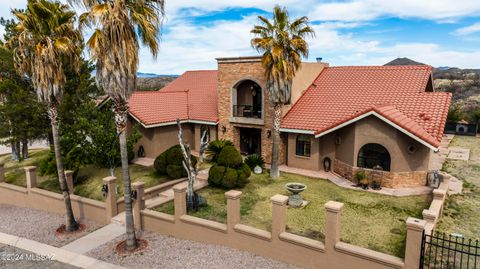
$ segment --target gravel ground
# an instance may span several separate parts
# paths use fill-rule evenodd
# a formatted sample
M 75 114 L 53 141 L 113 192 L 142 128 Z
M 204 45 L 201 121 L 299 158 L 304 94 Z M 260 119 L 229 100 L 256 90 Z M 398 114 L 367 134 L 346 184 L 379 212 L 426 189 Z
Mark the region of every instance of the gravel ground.
M 101 226 L 95 223 L 96 222 L 81 220 L 80 222 L 86 225 L 86 230 L 82 233 L 60 238 L 55 235 L 55 231 L 60 225 L 64 223 L 64 217 L 65 216 L 44 211 L 7 205 L 0 205 L 0 232 L 1 232 L 26 238 L 57 247 L 61 247 L 101 227 Z
M 100 260 L 126 267 L 133 268 L 204 268 L 215 269 L 226 268 L 230 269 L 257 268 L 294 269 L 297 267 L 247 252 L 233 249 L 228 247 L 200 243 L 157 234 L 149 232 L 143 232 L 142 238 L 147 240 L 149 244 L 146 250 L 131 256 L 125 257 L 120 257 L 113 252 L 114 245 L 125 238 L 122 236 L 85 254 Z
M 51 257 L 45 256 L 40 256 L 28 251 L 10 246 L 6 245 L 0 244 L 0 268 L 5 269 L 35 269 L 39 268 L 60 269 L 73 269 L 78 268 L 73 266 L 56 261 L 51 260 Z

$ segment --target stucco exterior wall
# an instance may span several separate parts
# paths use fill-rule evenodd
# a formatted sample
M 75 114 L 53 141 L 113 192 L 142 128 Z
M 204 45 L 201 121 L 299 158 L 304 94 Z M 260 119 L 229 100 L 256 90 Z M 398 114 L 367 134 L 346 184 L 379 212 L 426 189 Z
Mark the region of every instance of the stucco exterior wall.
M 136 157 L 138 149 L 141 145 L 144 147 L 145 153 L 145 157 L 150 158 L 155 158 L 167 149 L 174 145 L 178 144 L 178 128 L 176 124 L 170 125 L 151 128 L 145 128 L 141 125 L 137 125 L 137 127 L 142 136 L 136 144 L 134 148 L 135 155 Z M 195 129 L 194 124 L 186 123 L 182 124 L 183 136 L 184 140 L 193 148 L 196 147 L 194 133 L 195 135 Z
M 355 123 L 347 126 L 336 131 L 333 138 L 335 146 L 336 158 L 350 165 L 354 165 L 355 156 L 356 154 L 354 149 L 355 149 L 356 138 L 355 133 Z M 339 139 L 341 143 L 335 143 L 335 139 Z
M 353 166 L 357 166 L 358 153 L 362 146 L 369 143 L 376 143 L 385 147 L 389 152 L 391 159 L 391 172 L 398 172 L 421 171 L 427 171 L 431 150 L 413 139 L 374 116 L 370 116 L 355 123 L 355 134 L 354 159 L 353 164 L 345 162 Z M 408 146 L 414 146 L 417 150 L 413 153 L 408 153 Z
M 321 169 L 319 165 L 320 153 L 319 139 L 317 139 L 312 135 L 310 136 L 311 148 L 311 152 L 310 157 L 296 155 L 296 139 L 299 134 L 288 134 L 288 165 L 292 167 L 311 170 L 319 170 Z

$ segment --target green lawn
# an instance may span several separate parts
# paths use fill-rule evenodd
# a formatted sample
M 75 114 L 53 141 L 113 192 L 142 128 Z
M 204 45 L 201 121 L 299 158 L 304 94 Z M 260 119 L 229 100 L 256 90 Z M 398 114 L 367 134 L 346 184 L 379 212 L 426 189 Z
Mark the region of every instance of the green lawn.
M 8 183 L 24 187 L 26 187 L 26 176 L 23 167 L 28 166 L 37 166 L 38 162 L 42 159 L 48 156 L 49 149 L 42 150 L 30 150 L 29 155 L 29 159 L 19 162 L 11 160 L 11 155 L 9 154 L 0 155 L 0 163 L 4 164 L 5 170 L 5 182 Z M 40 181 L 44 178 L 40 178 L 39 181 Z
M 80 196 L 102 201 L 104 200 L 101 191 L 101 187 L 103 184 L 103 178 L 109 176 L 109 169 L 105 168 L 101 168 L 91 165 L 80 168 L 78 173 L 77 180 L 74 185 L 74 193 Z M 6 176 L 5 182 L 21 186 L 26 187 L 26 180 L 23 168 L 25 166 L 37 165 L 39 160 L 47 157 L 49 150 L 32 150 L 30 154 L 30 158 L 21 162 L 17 162 L 10 160 L 10 155 L 0 155 L 0 163 L 5 164 Z M 147 167 L 131 164 L 129 169 L 132 182 L 141 181 L 145 182 L 145 189 L 165 182 L 169 180 L 166 176 L 158 175 L 152 167 Z M 59 183 L 56 176 L 38 176 L 37 181 L 40 188 L 55 192 L 60 193 Z M 114 170 L 117 178 L 118 194 L 119 197 L 123 195 L 123 183 L 121 173 L 121 167 Z
M 324 204 L 331 200 L 342 202 L 345 204 L 342 214 L 342 241 L 375 250 L 402 257 L 404 253 L 404 244 L 406 232 L 405 220 L 409 217 L 421 217 L 422 210 L 429 207 L 431 200 L 431 195 L 404 197 L 400 198 L 354 190 L 339 187 L 326 180 L 312 178 L 291 174 L 283 173 L 278 180 L 270 180 L 267 174 L 257 175 L 252 174 L 249 184 L 242 189 L 241 209 L 242 223 L 255 227 L 267 230 L 271 230 L 271 208 L 270 197 L 276 194 L 289 195 L 283 186 L 288 182 L 299 182 L 307 184 L 308 188 L 301 195 L 311 203 L 303 209 L 287 209 L 287 228 L 290 232 L 321 240 L 324 238 L 325 227 L 325 215 Z M 226 201 L 224 197 L 225 190 L 208 187 L 199 191 L 200 194 L 207 198 L 208 206 L 201 209 L 197 212 L 188 213 L 194 216 L 226 223 Z M 173 214 L 173 203 L 171 202 L 154 209 L 158 211 Z
M 449 233 L 459 233 L 470 239 L 480 239 L 480 148 L 480 138 L 476 137 L 459 136 L 455 136 L 450 145 L 451 146 L 461 147 L 470 149 L 470 161 L 448 160 L 444 163 L 443 170 L 463 181 L 464 185 L 463 194 L 449 196 L 445 205 L 444 213 L 437 226 L 437 230 Z

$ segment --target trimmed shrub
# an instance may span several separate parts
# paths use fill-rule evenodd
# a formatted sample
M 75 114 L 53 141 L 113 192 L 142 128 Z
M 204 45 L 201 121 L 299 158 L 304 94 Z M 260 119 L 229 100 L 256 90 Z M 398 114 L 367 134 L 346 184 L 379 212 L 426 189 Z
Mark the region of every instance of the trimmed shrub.
M 183 172 L 184 168 L 182 166 L 176 165 L 170 164 L 172 165 L 168 165 L 166 170 L 166 174 L 170 177 L 174 179 L 180 178 L 183 176 Z
M 220 153 L 218 156 L 217 162 L 218 164 L 223 166 L 235 168 L 239 167 L 242 163 L 242 158 L 238 150 L 233 146 L 226 146 Z
M 225 146 L 234 146 L 232 142 L 230 140 L 220 139 L 222 140 L 217 140 L 210 142 L 205 152 L 206 154 L 207 159 L 208 159 L 213 162 L 216 162 L 218 158 L 218 156 Z
M 176 179 L 187 176 L 187 172 L 184 168 L 182 163 L 183 161 L 183 157 L 180 145 L 175 145 L 168 149 L 155 158 L 154 167 L 157 172 L 162 175 L 168 175 L 171 179 Z M 197 160 L 196 156 L 192 156 L 192 165 L 196 166 Z
M 242 187 L 248 183 L 248 179 L 251 174 L 250 168 L 246 164 L 242 162 L 242 158 L 239 152 L 232 146 L 228 146 L 223 149 L 218 158 L 217 163 L 212 166 L 209 171 L 209 176 L 208 180 L 210 185 L 219 187 L 227 189 L 231 189 L 237 187 Z

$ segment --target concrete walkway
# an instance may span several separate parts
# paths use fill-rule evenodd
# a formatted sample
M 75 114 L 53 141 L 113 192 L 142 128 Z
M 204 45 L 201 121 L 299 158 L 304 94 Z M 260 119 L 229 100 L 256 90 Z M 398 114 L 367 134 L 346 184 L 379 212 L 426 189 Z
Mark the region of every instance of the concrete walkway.
M 73 266 L 81 268 L 102 269 L 118 269 L 125 268 L 119 266 L 108 263 L 83 255 L 67 250 L 40 243 L 39 242 L 24 238 L 3 233 L 0 232 L 0 243 L 31 252 L 32 252 L 38 255 L 44 255 L 42 256 L 52 257 L 53 260 Z
M 323 179 L 327 179 L 338 186 L 351 189 L 364 191 L 381 194 L 401 197 L 406 196 L 428 194 L 432 193 L 432 188 L 424 186 L 408 188 L 398 188 L 394 189 L 388 188 L 382 188 L 381 190 L 377 190 L 369 189 L 365 190 L 356 186 L 354 183 L 333 173 L 322 171 L 314 171 L 296 168 L 290 167 L 284 165 L 280 165 L 279 169 L 283 172 L 301 175 L 310 177 Z
M 172 188 L 162 192 L 157 196 L 151 199 L 145 201 L 145 204 L 146 208 L 153 208 L 165 203 L 173 200 L 174 196 L 174 193 Z M 207 186 L 208 186 L 208 173 L 209 169 L 205 169 L 198 172 L 195 183 L 194 184 L 194 191 L 199 190 Z M 185 181 L 177 185 L 186 186 L 188 185 L 188 181 Z
M 112 223 L 107 225 L 72 242 L 62 247 L 62 249 L 70 251 L 81 254 L 87 253 L 87 252 L 96 248 L 112 240 L 125 233 L 125 226 L 118 223 Z
M 132 163 L 135 164 L 147 167 L 150 167 L 154 165 L 154 163 L 155 159 L 151 158 L 148 158 L 145 157 L 141 158 L 136 158 L 132 160 Z

